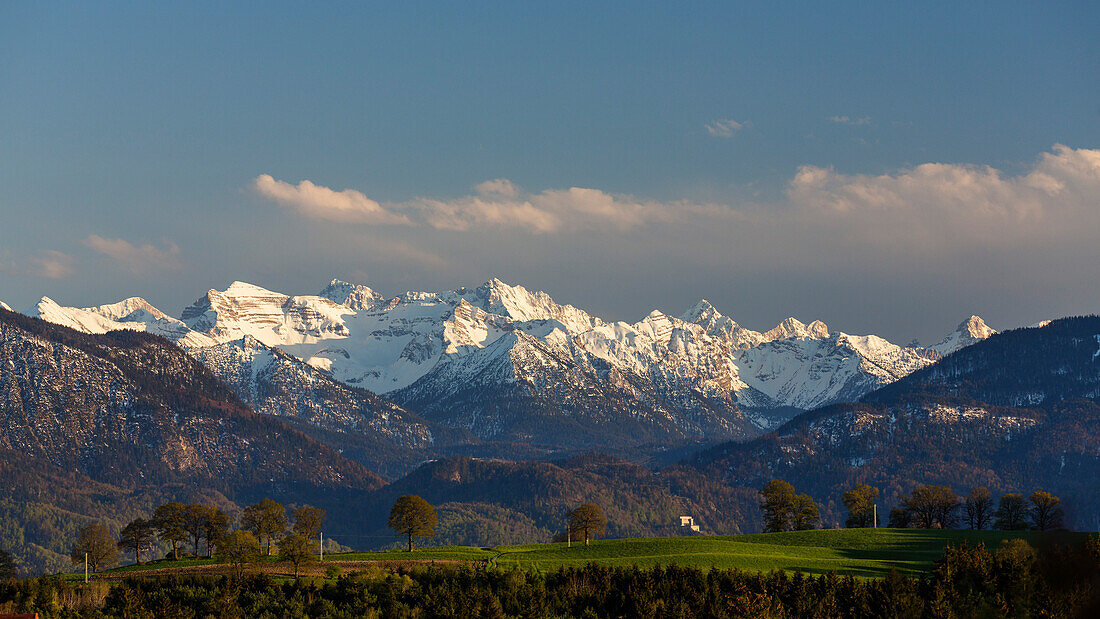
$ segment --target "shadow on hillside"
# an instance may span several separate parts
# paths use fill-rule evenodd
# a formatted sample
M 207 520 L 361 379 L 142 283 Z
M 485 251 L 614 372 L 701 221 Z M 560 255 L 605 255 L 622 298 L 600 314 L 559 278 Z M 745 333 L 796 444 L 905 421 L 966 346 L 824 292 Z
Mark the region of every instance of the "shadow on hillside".
M 906 530 L 893 529 L 888 531 L 892 539 L 884 539 L 882 547 L 862 548 L 833 547 L 835 551 L 845 559 L 854 563 L 873 563 L 873 565 L 843 565 L 831 570 L 818 567 L 797 567 L 798 571 L 819 575 L 835 571 L 838 575 L 862 577 L 883 577 L 891 568 L 905 575 L 916 575 L 930 571 L 936 561 L 942 557 L 947 547 L 964 543 L 983 543 L 996 548 L 1001 540 L 1021 536 L 1020 532 L 910 529 Z

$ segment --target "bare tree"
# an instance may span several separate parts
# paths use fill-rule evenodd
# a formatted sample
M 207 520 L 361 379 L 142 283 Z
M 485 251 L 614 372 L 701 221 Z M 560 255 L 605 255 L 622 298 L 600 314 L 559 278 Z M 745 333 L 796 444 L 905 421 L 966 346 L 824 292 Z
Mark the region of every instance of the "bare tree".
M 913 523 L 918 528 L 940 528 L 947 529 L 955 526 L 957 519 L 956 513 L 959 506 L 958 496 L 949 488 L 945 486 L 923 485 L 915 489 L 909 497 L 903 501 L 902 507 L 911 513 Z
M 992 520 L 993 516 L 993 506 L 992 495 L 988 488 L 983 487 L 973 488 L 965 500 L 965 512 L 968 525 L 970 529 L 979 530 L 986 528 Z
M 996 520 L 994 524 L 995 528 L 1001 530 L 1024 530 L 1028 528 L 1026 517 L 1027 508 L 1025 499 L 1020 493 L 1008 493 L 1000 497 L 998 509 L 995 514 Z

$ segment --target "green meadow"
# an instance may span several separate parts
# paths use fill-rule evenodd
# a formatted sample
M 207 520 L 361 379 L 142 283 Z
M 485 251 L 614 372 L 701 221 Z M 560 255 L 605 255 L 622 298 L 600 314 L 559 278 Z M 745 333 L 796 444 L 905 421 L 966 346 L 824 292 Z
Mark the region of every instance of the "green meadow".
M 638 566 L 671 565 L 767 572 L 775 570 L 820 574 L 831 572 L 862 577 L 883 577 L 892 569 L 910 575 L 928 571 L 949 545 L 984 543 L 994 549 L 1002 540 L 1019 537 L 1036 538 L 1037 534 L 1025 532 L 897 529 L 841 529 L 730 536 L 711 536 L 598 540 L 586 548 L 581 544 L 540 544 L 498 547 L 497 565 L 546 570 L 564 566 L 580 566 L 592 561 L 615 566 Z
M 766 572 L 777 570 L 815 574 L 830 573 L 873 578 L 886 576 L 892 569 L 909 576 L 929 571 L 948 545 L 983 543 L 995 550 L 1003 540 L 1023 537 L 1033 544 L 1042 544 L 1058 535 L 1019 531 L 928 530 L 909 529 L 842 529 L 728 536 L 702 536 L 595 540 L 586 548 L 583 543 L 550 543 L 488 547 L 421 547 L 412 552 L 396 550 L 327 554 L 324 563 L 341 563 L 345 573 L 353 570 L 358 562 L 461 562 L 487 564 L 506 569 L 514 568 L 549 571 L 565 566 L 579 567 L 591 562 L 621 567 L 684 566 Z M 213 565 L 213 560 L 159 561 L 140 566 L 131 565 L 108 571 L 112 573 Z

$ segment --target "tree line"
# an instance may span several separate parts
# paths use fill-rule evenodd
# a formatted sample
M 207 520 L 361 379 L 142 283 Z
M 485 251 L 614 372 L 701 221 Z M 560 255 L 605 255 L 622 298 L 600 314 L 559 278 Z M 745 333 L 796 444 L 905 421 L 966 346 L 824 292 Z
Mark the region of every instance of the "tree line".
M 1036 491 L 1027 497 L 1019 493 L 1006 493 L 1000 496 L 994 509 L 993 493 L 986 487 L 975 487 L 966 497 L 959 497 L 949 486 L 923 485 L 916 488 L 889 512 L 887 525 L 891 528 L 936 528 L 947 529 L 965 527 L 970 529 L 1027 530 L 1047 531 L 1065 529 L 1064 512 L 1060 498 L 1042 490 Z M 760 507 L 763 513 L 764 532 L 773 532 L 813 529 L 820 525 L 819 507 L 808 494 L 798 494 L 793 485 L 783 480 L 770 480 L 760 491 Z M 844 524 L 848 528 L 862 528 L 877 527 L 881 520 L 876 508 L 880 490 L 867 484 L 859 484 L 843 493 L 842 500 L 849 514 Z
M 80 529 L 70 552 L 70 559 L 75 564 L 86 563 L 92 573 L 119 564 L 120 553 L 132 555 L 134 563 L 139 564 L 160 546 L 167 547 L 168 556 L 177 561 L 182 557 L 215 559 L 232 566 L 238 577 L 246 565 L 272 555 L 293 565 L 296 577 L 301 566 L 315 560 L 320 550 L 322 527 L 326 519 L 326 510 L 307 505 L 289 509 L 268 497 L 244 508 L 236 519 L 215 505 L 171 502 L 160 505 L 148 518 L 136 518 L 123 527 L 116 539 L 102 522 L 93 522 Z M 407 494 L 397 499 L 390 513 L 388 523 L 398 536 L 406 537 L 408 550 L 412 552 L 415 539 L 434 536 L 438 517 L 432 505 L 419 496 Z M 0 556 L 0 570 L 4 567 L 2 559 L 10 556 L 5 553 Z
M 264 556 L 271 556 L 276 548 L 280 557 L 294 564 L 296 570 L 319 550 L 319 538 L 326 515 L 325 510 L 306 505 L 289 510 L 279 502 L 266 498 L 255 504 L 245 507 L 236 520 L 217 506 L 206 504 L 188 504 L 172 502 L 159 505 L 148 518 L 136 518 L 123 527 L 116 539 L 102 522 L 92 522 L 81 529 L 71 549 L 70 558 L 75 565 L 86 561 L 92 573 L 117 564 L 120 552 L 131 554 L 135 563 L 139 564 L 160 545 L 167 546 L 171 559 L 178 560 L 189 545 L 191 558 L 217 558 L 237 566 Z

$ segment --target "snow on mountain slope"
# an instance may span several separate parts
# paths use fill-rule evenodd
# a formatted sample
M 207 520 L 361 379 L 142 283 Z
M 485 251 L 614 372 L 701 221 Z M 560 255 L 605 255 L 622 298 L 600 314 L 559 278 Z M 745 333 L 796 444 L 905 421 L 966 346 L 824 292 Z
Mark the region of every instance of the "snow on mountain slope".
M 357 311 L 374 309 L 386 301 L 384 297 L 367 286 L 351 284 L 334 278 L 328 286 L 320 292 L 319 296 L 324 297 L 336 303 Z
M 215 341 L 191 330 L 181 321 L 169 316 L 139 297 L 134 297 L 112 304 L 86 308 L 63 307 L 48 297 L 43 297 L 40 301 L 24 313 L 29 316 L 41 318 L 46 321 L 89 334 L 100 334 L 112 331 L 123 330 L 146 331 L 166 338 L 186 347 L 213 345 Z
M 446 423 L 467 427 L 466 415 L 481 415 L 467 385 L 507 392 L 522 383 L 527 398 L 534 390 L 576 398 L 578 390 L 610 389 L 596 409 L 618 406 L 636 407 L 638 417 L 666 417 L 668 433 L 706 432 L 705 428 L 742 432 L 743 410 L 805 409 L 857 397 L 932 363 L 937 357 L 994 333 L 976 316 L 932 349 L 899 347 L 881 338 L 832 332 L 820 320 L 805 324 L 792 317 L 763 333 L 744 328 L 702 299 L 678 318 L 655 311 L 636 323 L 607 323 L 573 306 L 558 304 L 548 295 L 493 279 L 478 287 L 442 292 L 410 292 L 388 299 L 369 287 L 333 280 L 318 295 L 292 296 L 236 281 L 223 291 L 210 290 L 174 320 L 138 298 L 89 309 L 63 308 L 45 298 L 30 313 L 91 333 L 123 328 L 150 330 L 181 343 L 201 357 L 198 349 L 248 339 L 289 354 L 337 381 L 391 396 L 416 411 L 427 405 Z M 572 405 L 557 408 L 583 417 L 580 406 Z M 484 427 L 478 436 L 492 436 L 496 430 Z M 755 415 L 757 426 L 770 423 Z
M 13 311 L 10 306 L 5 303 L 1 301 L 0 302 L 0 309 L 3 309 L 9 311 Z
M 552 449 L 637 448 L 642 445 L 680 443 L 718 436 L 741 437 L 753 434 L 753 427 L 736 408 L 715 411 L 698 402 L 686 407 L 666 400 L 645 380 L 598 363 L 587 368 L 579 364 L 559 348 L 518 329 L 461 358 L 447 359 L 414 384 L 391 395 L 443 425 L 466 429 L 485 440 L 518 441 Z
M 778 339 L 738 353 L 736 362 L 741 371 L 740 376 L 746 384 L 771 397 L 775 403 L 802 409 L 809 409 L 833 402 L 854 400 L 866 393 L 930 364 L 932 360 L 920 351 L 897 346 L 873 335 L 862 337 L 838 333 L 823 338 L 816 338 L 807 336 Z
M 946 356 L 960 349 L 985 339 L 998 332 L 989 327 L 980 317 L 973 315 L 961 323 L 956 329 L 937 344 L 928 348 L 935 351 L 942 356 Z
M 326 428 L 377 434 L 399 445 L 418 448 L 430 446 L 434 440 L 430 428 L 419 418 L 398 406 L 367 391 L 345 386 L 298 359 L 276 348 L 266 346 L 250 335 L 239 340 L 191 350 L 192 354 L 224 381 L 257 412 L 276 416 L 291 417 Z

